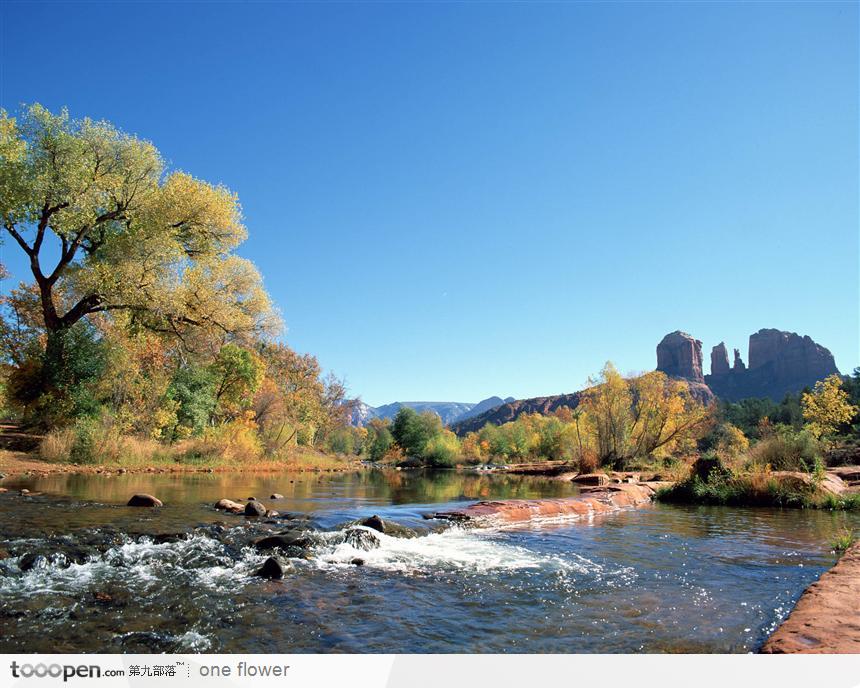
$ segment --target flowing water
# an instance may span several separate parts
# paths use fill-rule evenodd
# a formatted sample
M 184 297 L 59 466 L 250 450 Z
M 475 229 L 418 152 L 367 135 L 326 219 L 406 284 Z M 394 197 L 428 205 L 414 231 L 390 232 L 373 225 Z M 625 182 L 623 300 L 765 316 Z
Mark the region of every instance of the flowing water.
M 575 494 L 575 487 L 558 481 L 505 475 L 370 470 L 346 474 L 158 474 L 5 479 L 9 492 L 0 495 L 0 558 L 0 611 L 0 652 L 635 652 L 754 652 L 792 606 L 804 588 L 836 561 L 828 543 L 844 528 L 860 526 L 855 517 L 844 514 L 790 510 L 650 506 L 576 522 L 494 529 L 463 529 L 422 518 L 422 514 L 481 499 L 555 497 Z M 288 561 L 291 568 L 282 581 L 268 581 L 252 575 L 267 557 L 249 545 L 255 538 L 285 530 L 313 530 L 313 545 Z M 345 537 L 346 523 L 373 514 L 415 530 L 415 538 L 376 534 L 377 547 L 368 548 L 365 538 Z M 254 520 L 215 511 L 211 504 L 223 497 L 242 500 L 256 495 L 287 518 Z M 130 494 L 153 493 L 166 503 L 161 509 L 126 508 Z M 280 501 L 265 500 L 274 491 L 286 496 Z M 39 494 L 19 496 L 21 487 Z

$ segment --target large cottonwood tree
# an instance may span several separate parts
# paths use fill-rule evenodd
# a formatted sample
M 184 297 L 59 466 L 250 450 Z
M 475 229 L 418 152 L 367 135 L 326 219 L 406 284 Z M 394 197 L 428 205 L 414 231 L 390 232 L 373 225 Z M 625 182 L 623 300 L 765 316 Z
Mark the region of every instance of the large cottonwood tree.
M 46 332 L 45 371 L 62 367 L 64 337 L 75 323 L 95 313 L 124 313 L 129 321 L 187 342 L 257 334 L 278 326 L 255 266 L 233 253 L 246 236 L 237 197 L 223 186 L 215 186 L 178 171 L 168 171 L 161 156 L 152 143 L 124 133 L 105 121 L 71 120 L 66 110 L 57 115 L 35 104 L 16 119 L 0 109 L 0 210 L 4 232 L 26 255 L 38 295 Z

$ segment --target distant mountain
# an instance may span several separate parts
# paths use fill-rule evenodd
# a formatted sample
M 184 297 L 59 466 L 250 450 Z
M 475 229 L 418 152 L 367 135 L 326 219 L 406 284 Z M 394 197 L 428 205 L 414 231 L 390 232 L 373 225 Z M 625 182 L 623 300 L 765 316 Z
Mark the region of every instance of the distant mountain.
M 581 392 L 576 393 L 509 401 L 466 419 L 461 420 L 452 424 L 451 429 L 458 435 L 462 436 L 469 432 L 480 430 L 487 423 L 498 425 L 515 420 L 522 414 L 527 413 L 549 414 L 564 406 L 574 409 L 580 402 Z
M 455 423 L 482 413 L 514 399 L 510 396 L 506 401 L 496 395 L 476 404 L 463 402 L 426 402 L 422 401 L 396 402 L 377 407 L 372 407 L 362 402 L 356 404 L 351 417 L 351 424 L 358 427 L 365 426 L 372 418 L 392 419 L 403 406 L 407 406 L 419 412 L 430 411 L 437 414 L 445 425 Z
M 350 425 L 357 427 L 363 427 L 373 418 L 377 417 L 376 409 L 358 400 L 355 404 L 352 410 L 350 418 Z
M 469 419 L 482 414 L 488 411 L 504 404 L 508 401 L 515 400 L 511 397 L 505 400 L 497 396 L 492 396 L 476 404 L 470 409 L 452 421 L 454 423 L 461 423 Z

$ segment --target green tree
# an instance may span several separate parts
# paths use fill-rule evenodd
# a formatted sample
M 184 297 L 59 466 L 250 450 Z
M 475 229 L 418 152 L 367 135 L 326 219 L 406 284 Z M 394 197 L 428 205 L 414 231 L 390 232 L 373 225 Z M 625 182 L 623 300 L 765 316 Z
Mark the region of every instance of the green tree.
M 397 413 L 391 426 L 391 433 L 395 441 L 408 455 L 418 457 L 422 456 L 428 442 L 434 437 L 442 433 L 443 428 L 440 417 L 434 413 L 427 411 L 420 414 L 410 407 L 402 406 Z

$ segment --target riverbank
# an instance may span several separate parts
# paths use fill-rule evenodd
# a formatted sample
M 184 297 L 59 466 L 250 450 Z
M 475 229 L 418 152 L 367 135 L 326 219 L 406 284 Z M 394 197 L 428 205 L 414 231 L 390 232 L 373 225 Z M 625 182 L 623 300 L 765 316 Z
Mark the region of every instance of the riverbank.
M 304 448 L 295 448 L 285 459 L 236 462 L 181 463 L 174 461 L 151 461 L 143 463 L 122 463 L 82 464 L 44 461 L 37 454 L 17 451 L 0 450 L 0 474 L 12 475 L 33 475 L 42 476 L 64 474 L 95 475 L 158 473 L 171 473 L 292 472 L 336 472 L 360 470 L 363 466 L 359 461 L 337 455 L 331 455 Z
M 769 654 L 800 653 L 828 654 L 833 653 L 860 653 L 860 560 L 860 543 L 856 543 L 847 550 L 834 567 L 822 575 L 820 579 L 805 590 L 791 613 L 765 643 L 760 652 Z

